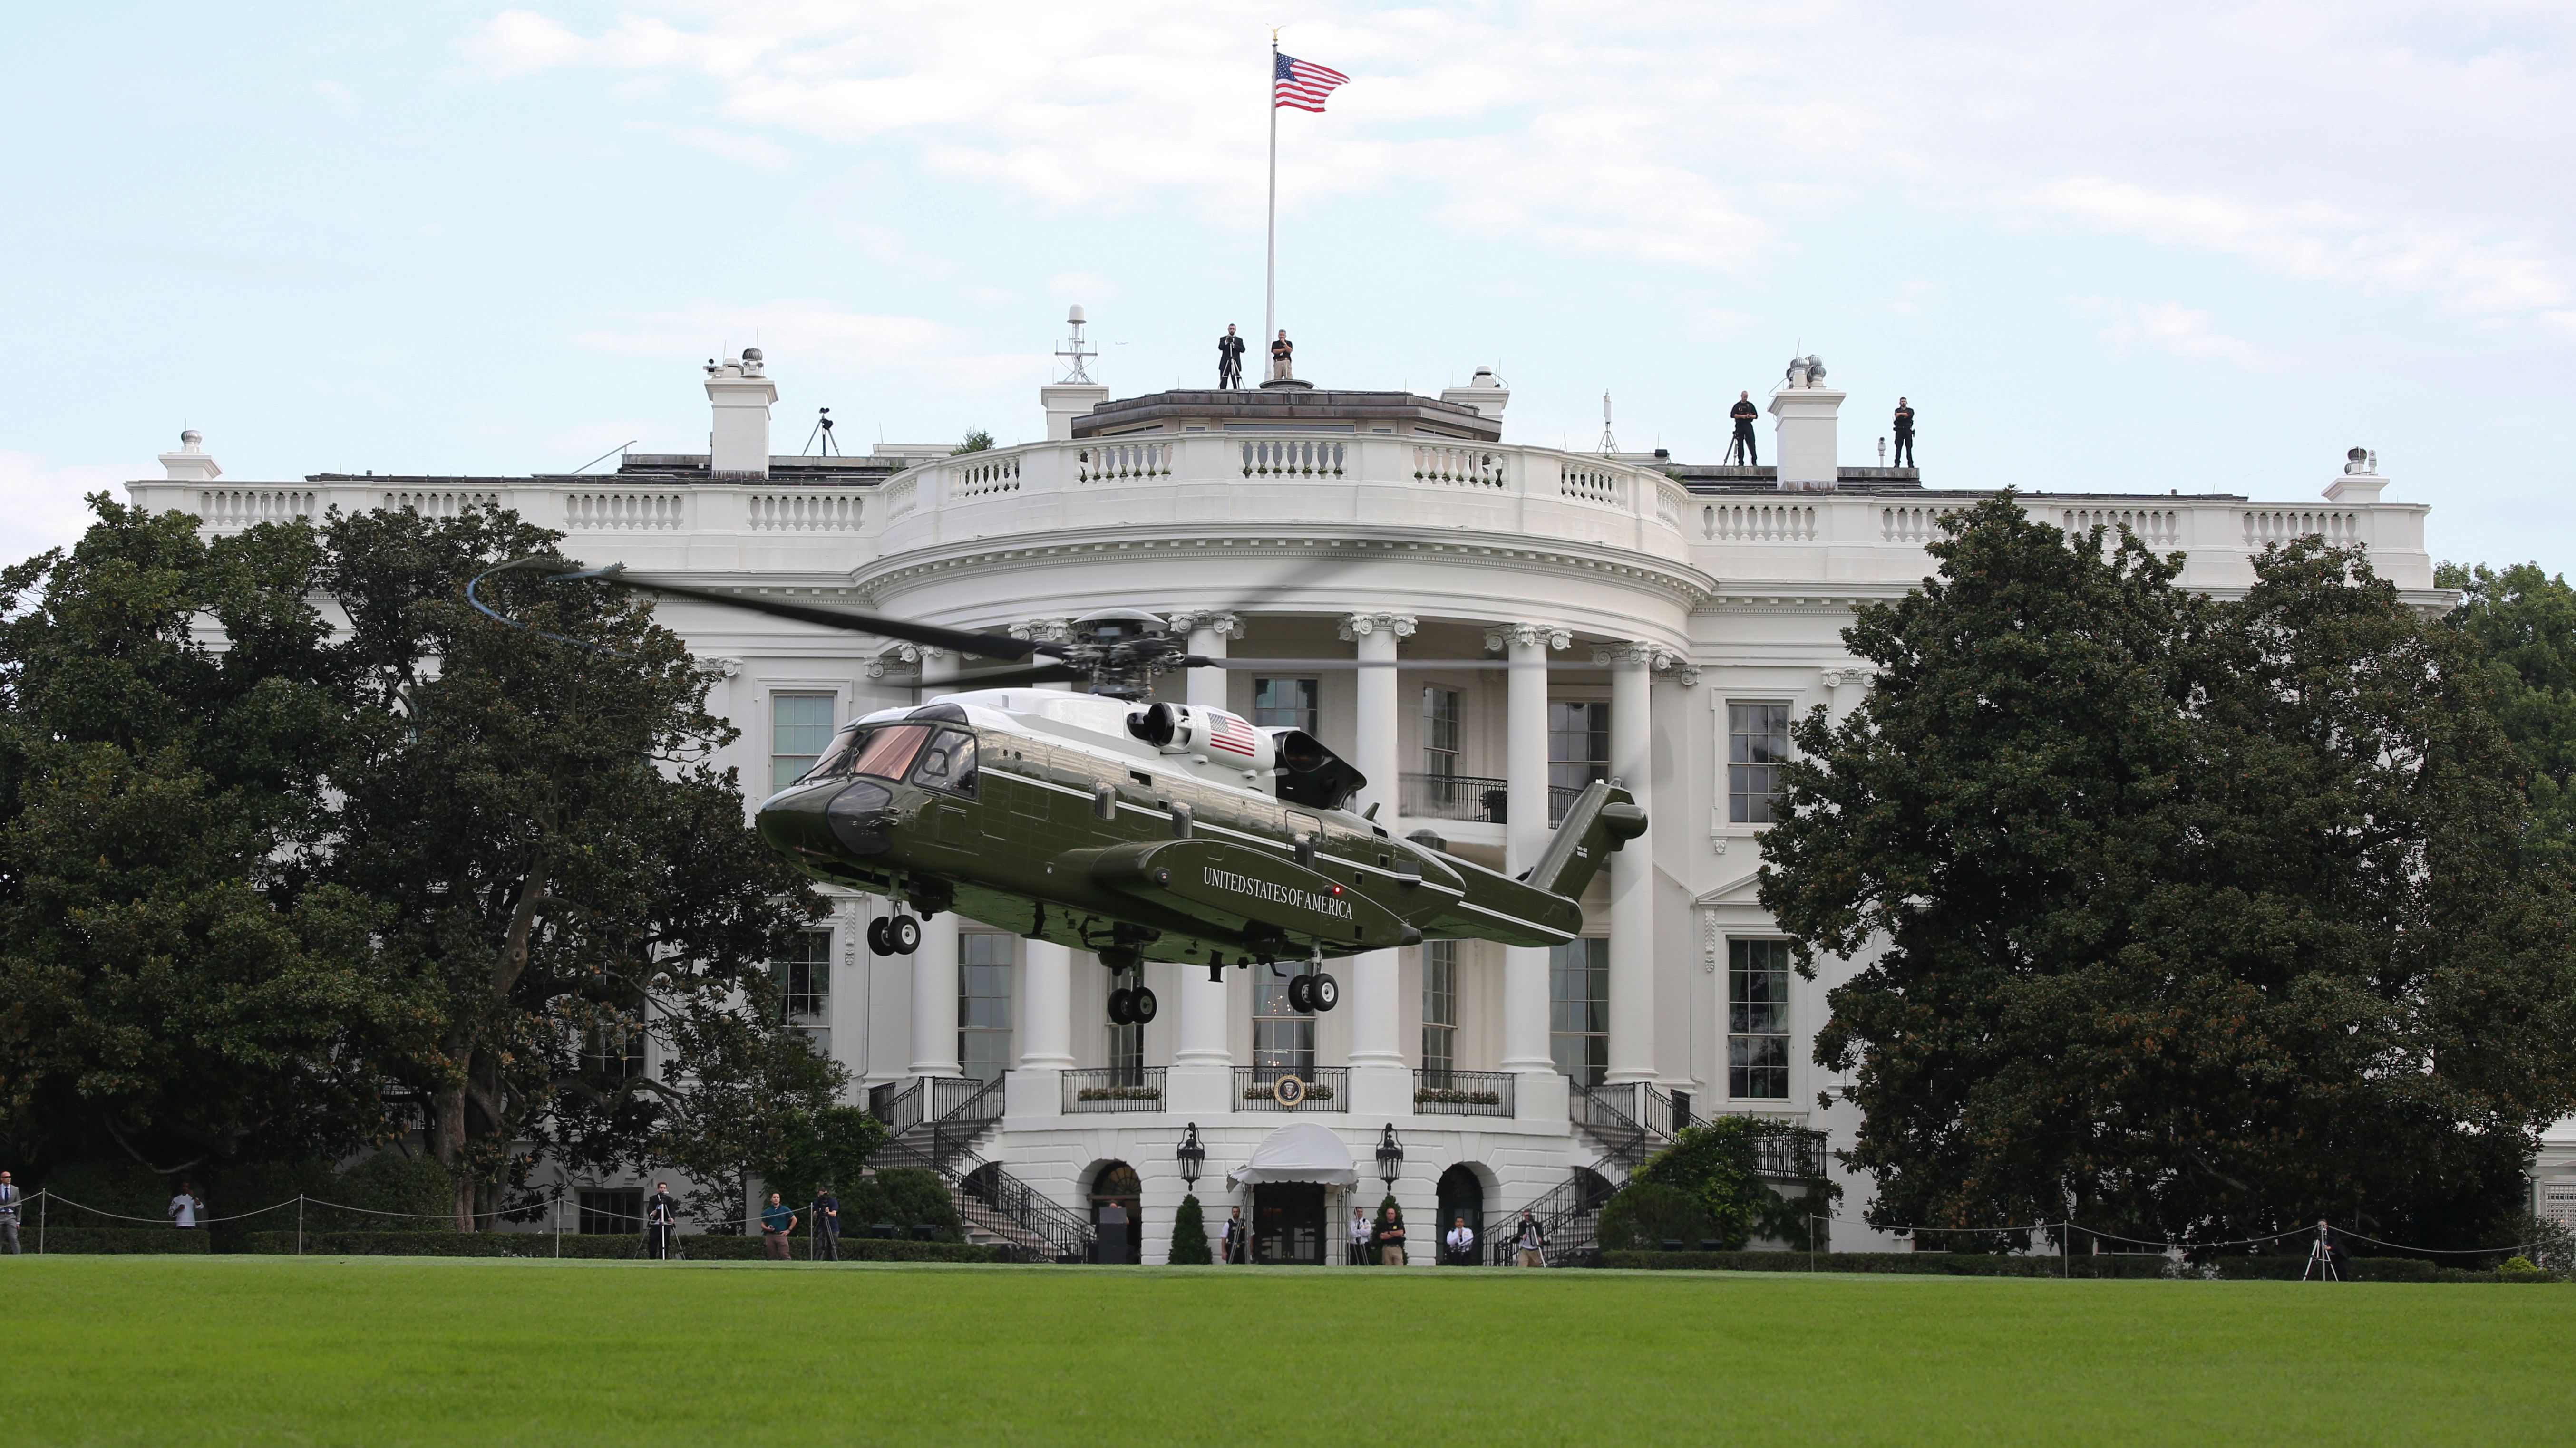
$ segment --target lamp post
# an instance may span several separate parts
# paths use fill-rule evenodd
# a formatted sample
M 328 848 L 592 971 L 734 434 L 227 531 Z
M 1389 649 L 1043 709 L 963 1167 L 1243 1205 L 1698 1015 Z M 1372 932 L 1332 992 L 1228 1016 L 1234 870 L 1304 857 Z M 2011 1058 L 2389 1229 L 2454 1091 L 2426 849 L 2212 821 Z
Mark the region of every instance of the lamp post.
M 1180 1173 L 1187 1189 L 1193 1189 L 1203 1169 L 1206 1153 L 1194 1122 L 1185 1125 L 1185 1133 L 1176 1151 Z
M 1401 1174 L 1404 1152 L 1390 1122 L 1383 1129 L 1381 1139 L 1375 1151 L 1380 1177 L 1390 1191 Z

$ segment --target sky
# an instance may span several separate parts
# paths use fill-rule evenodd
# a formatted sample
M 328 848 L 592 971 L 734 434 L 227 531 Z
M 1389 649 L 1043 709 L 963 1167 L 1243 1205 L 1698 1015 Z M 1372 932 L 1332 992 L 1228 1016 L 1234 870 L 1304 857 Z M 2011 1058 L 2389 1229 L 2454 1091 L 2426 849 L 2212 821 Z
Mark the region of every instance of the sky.
M 2377 450 L 2393 501 L 2428 503 L 2436 558 L 2576 568 L 2567 398 L 2576 379 L 2576 189 L 2567 185 L 2576 9 L 2561 3 L 1937 4 L 1539 3 L 727 3 L 97 4 L 13 15 L 0 88 L 0 558 L 77 537 L 85 493 L 141 476 L 193 425 L 234 482 L 339 472 L 563 472 L 612 449 L 703 451 L 702 362 L 758 342 L 780 387 L 775 450 L 793 452 L 828 405 L 845 444 L 1038 438 L 1067 305 L 1088 309 L 1100 376 L 1119 396 L 1212 381 L 1216 333 L 1261 324 L 1269 44 L 1350 75 L 1323 114 L 1279 113 L 1279 316 L 1320 385 L 1436 391 L 1490 365 L 1513 388 L 1506 439 L 1595 447 L 1607 392 L 1619 446 L 1715 462 L 1738 389 L 1762 397 L 1794 354 L 1817 353 L 1844 390 L 1843 461 L 1869 463 L 1898 394 L 1914 403 L 1927 485 L 2315 497 L 2353 445 Z

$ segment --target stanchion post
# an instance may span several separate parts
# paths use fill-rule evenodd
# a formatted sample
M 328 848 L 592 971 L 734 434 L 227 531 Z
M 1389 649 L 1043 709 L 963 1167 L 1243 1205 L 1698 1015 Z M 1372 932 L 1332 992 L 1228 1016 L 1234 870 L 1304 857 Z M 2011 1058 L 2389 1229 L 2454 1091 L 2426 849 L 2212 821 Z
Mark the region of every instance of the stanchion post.
M 40 1221 L 39 1226 L 39 1255 L 46 1255 L 46 1234 L 47 1206 L 49 1202 L 50 1189 L 40 1195 L 39 1202 Z
M 2071 1218 L 2061 1235 L 2061 1250 L 2062 1280 L 2071 1280 L 2071 1237 L 2074 1226 Z
M 303 1255 L 305 1250 L 305 1228 L 304 1195 L 300 1191 L 297 1200 L 297 1255 Z
M 561 1186 L 559 1182 L 555 1187 L 552 1200 L 552 1208 L 554 1244 L 554 1255 L 558 1260 L 561 1256 L 562 1230 L 561 1212 L 562 1198 Z

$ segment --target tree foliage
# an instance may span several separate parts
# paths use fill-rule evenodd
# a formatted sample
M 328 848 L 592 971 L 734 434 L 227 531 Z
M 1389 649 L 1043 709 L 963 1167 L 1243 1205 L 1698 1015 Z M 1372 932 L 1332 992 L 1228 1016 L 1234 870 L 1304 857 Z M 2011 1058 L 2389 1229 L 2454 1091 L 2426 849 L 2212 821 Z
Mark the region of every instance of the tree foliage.
M 262 528 L 207 542 L 186 515 L 144 515 L 98 498 L 99 520 L 81 544 L 0 574 L 0 1092 L 0 1127 L 24 1149 L 76 1156 L 110 1145 L 166 1173 L 212 1158 L 335 1156 L 422 1123 L 460 1226 L 488 1225 L 539 1154 L 593 1171 L 660 1160 L 730 1182 L 779 1164 L 796 1129 L 822 1131 L 826 1156 L 848 1145 L 840 1070 L 783 1023 L 768 964 L 819 904 L 746 828 L 737 782 L 710 762 L 732 731 L 705 708 L 712 678 L 631 594 L 513 571 L 486 581 L 485 596 L 529 627 L 509 628 L 470 608 L 466 580 L 509 559 L 551 552 L 555 536 L 493 509 L 437 521 L 399 510 Z
M 2566 895 L 2559 878 L 2522 858 L 2522 767 L 2487 711 L 2486 673 L 2460 633 L 2417 616 L 2357 551 L 2306 540 L 2263 554 L 2246 596 L 2222 602 L 2175 585 L 2181 559 L 2153 557 L 2128 534 L 2072 536 L 2027 518 L 2010 494 L 1952 516 L 1932 549 L 1941 572 L 1903 600 L 1863 610 L 1844 639 L 1878 673 L 1867 699 L 1840 724 L 1814 711 L 1795 732 L 1802 757 L 1784 772 L 1789 817 L 1765 836 L 1761 894 L 1811 973 L 1817 954 L 1863 958 L 1861 970 L 1832 992 L 1816 1060 L 1851 1076 L 1865 1120 L 1850 1160 L 1876 1177 L 1878 1223 L 1959 1227 L 2062 1221 L 2150 1239 L 2242 1236 L 2322 1214 L 2427 1245 L 2480 1234 L 2508 1207 L 2538 1128 L 2576 1102 Z
M 2482 652 L 2491 711 L 2526 768 L 2525 785 L 2531 812 L 2528 841 L 2531 854 L 2562 864 L 2576 863 L 2576 592 L 2561 575 L 2548 575 L 2536 564 L 2519 564 L 2498 570 L 2445 565 L 2436 572 L 2438 585 L 2463 591 L 2463 601 L 2444 621 Z

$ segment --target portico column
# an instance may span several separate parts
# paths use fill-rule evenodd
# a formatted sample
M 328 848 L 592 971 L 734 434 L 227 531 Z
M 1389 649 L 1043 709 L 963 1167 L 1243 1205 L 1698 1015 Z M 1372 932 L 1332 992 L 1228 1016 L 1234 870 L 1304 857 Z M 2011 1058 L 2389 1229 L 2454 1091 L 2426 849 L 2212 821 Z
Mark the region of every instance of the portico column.
M 921 922 L 921 939 L 912 960 L 912 1036 L 910 1072 L 916 1075 L 958 1076 L 962 1070 L 958 1057 L 959 932 L 955 912 L 944 911 Z M 921 661 L 922 693 L 926 701 L 942 692 L 941 686 L 955 679 L 956 657 L 943 651 L 924 650 Z
M 1183 965 L 1178 972 L 1178 1040 L 1167 1078 L 1167 1110 L 1200 1118 L 1221 1115 L 1232 1109 L 1228 1006 L 1229 984 L 1194 966 Z M 1243 634 L 1241 617 L 1231 613 L 1182 610 L 1170 615 L 1171 628 L 1186 633 L 1190 654 L 1213 658 L 1225 657 L 1228 639 Z M 1221 669 L 1204 668 L 1187 671 L 1186 702 L 1194 708 L 1225 708 L 1229 704 L 1226 672 Z
M 1361 666 L 1357 671 L 1354 763 L 1368 780 L 1352 804 L 1361 814 L 1376 808 L 1375 823 L 1394 833 L 1399 797 L 1399 687 L 1395 665 L 1399 640 L 1415 632 L 1416 618 L 1401 613 L 1351 614 L 1340 626 L 1341 637 L 1355 642 Z M 1410 1076 L 1401 1050 L 1398 960 L 1394 949 L 1378 949 L 1351 958 L 1347 1007 L 1352 1011 L 1351 1084 L 1353 1112 L 1375 1115 L 1411 1115 Z
M 1531 866 L 1549 839 L 1548 696 L 1548 650 L 1570 647 L 1571 631 L 1546 625 L 1514 624 L 1488 630 L 1486 646 L 1507 653 L 1505 766 L 1506 790 L 1505 871 L 1515 875 Z M 1507 947 L 1504 952 L 1502 1070 L 1526 1074 L 1518 1093 L 1522 1116 L 1560 1120 L 1564 1114 L 1562 1087 L 1548 1093 L 1535 1089 L 1543 1083 L 1553 1085 L 1555 1069 L 1549 1042 L 1549 952 L 1543 947 Z
M 1609 1034 L 1606 1082 L 1613 1084 L 1655 1080 L 1655 1001 L 1651 834 L 1640 833 L 1611 856 L 1611 932 L 1609 940 Z M 1639 643 L 1595 650 L 1595 662 L 1611 666 L 1610 768 L 1611 776 L 1647 806 L 1652 829 L 1652 669 L 1662 651 L 1649 644 Z

